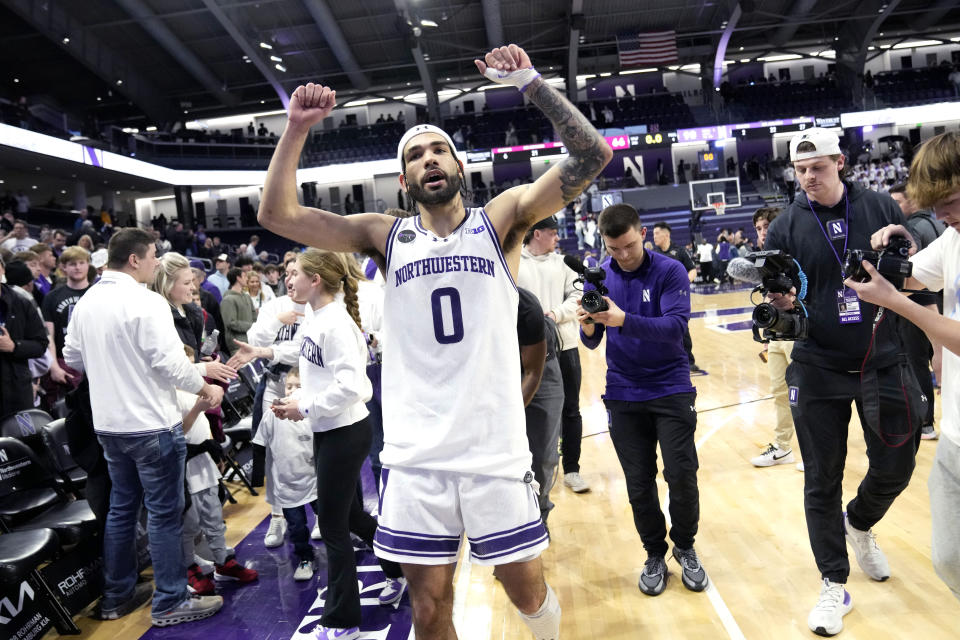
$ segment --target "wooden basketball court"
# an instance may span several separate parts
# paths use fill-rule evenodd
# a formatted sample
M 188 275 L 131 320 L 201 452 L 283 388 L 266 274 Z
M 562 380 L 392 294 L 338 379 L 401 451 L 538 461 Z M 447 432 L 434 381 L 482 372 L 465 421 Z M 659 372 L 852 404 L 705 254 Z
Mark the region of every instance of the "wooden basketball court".
M 813 638 L 805 620 L 819 593 L 819 577 L 809 545 L 803 511 L 803 476 L 792 464 L 758 470 L 748 463 L 773 436 L 773 408 L 765 366 L 756 354 L 761 350 L 741 324 L 750 314 L 711 315 L 709 311 L 748 307 L 747 292 L 692 296 L 694 310 L 709 313 L 690 322 L 697 363 L 710 373 L 693 379 L 697 388 L 699 472 L 701 519 L 696 548 L 712 582 L 705 593 L 688 592 L 680 583 L 676 562 L 668 561 L 671 577 L 665 593 L 655 599 L 640 593 L 636 583 L 646 557 L 635 530 L 622 474 L 607 431 L 607 418 L 601 399 L 605 369 L 602 347 L 594 352 L 581 348 L 584 381 L 581 396 L 584 430 L 581 470 L 593 490 L 578 496 L 559 484 L 550 495 L 557 506 L 550 516 L 552 544 L 544 556 L 547 577 L 563 606 L 562 637 L 568 640 L 655 638 L 724 639 Z M 891 566 L 892 578 L 880 584 L 864 576 L 851 555 L 851 573 L 847 587 L 855 602 L 840 638 L 851 639 L 913 638 L 931 640 L 959 637 L 960 604 L 937 577 L 930 562 L 930 520 L 927 481 L 937 441 L 922 442 L 912 483 L 874 530 Z M 525 640 L 531 637 L 489 569 L 461 562 L 456 577 L 455 621 L 461 640 Z M 263 520 L 269 510 L 263 498 L 236 491 L 241 503 L 224 507 L 228 525 L 228 543 L 235 544 Z M 98 639 L 137 638 L 149 628 L 149 608 L 143 608 L 123 620 L 105 624 L 78 617 L 85 637 Z M 844 501 L 852 496 L 867 467 L 863 437 L 855 417 L 850 432 Z M 183 624 L 169 637 L 192 638 L 190 624 Z M 659 481 L 661 501 L 666 500 L 666 485 Z M 230 621 L 224 619 L 222 628 L 228 633 Z

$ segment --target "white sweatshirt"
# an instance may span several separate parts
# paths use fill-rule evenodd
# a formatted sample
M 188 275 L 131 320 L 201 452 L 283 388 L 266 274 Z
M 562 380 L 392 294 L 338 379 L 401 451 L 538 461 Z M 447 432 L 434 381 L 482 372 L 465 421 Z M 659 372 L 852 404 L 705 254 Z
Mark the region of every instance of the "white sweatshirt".
M 552 311 L 556 319 L 561 341 L 560 350 L 576 349 L 579 341 L 579 326 L 576 318 L 577 302 L 582 296 L 582 290 L 576 289 L 574 284 L 577 274 L 565 265 L 560 254 L 552 253 L 536 256 L 530 253 L 527 247 L 523 247 L 519 271 L 518 286 L 528 290 L 536 296 L 545 312 Z
M 301 330 L 303 337 L 299 361 L 302 388 L 299 403 L 300 412 L 305 416 L 314 432 L 327 431 L 355 423 L 368 415 L 365 403 L 372 397 L 372 386 L 365 373 L 368 356 L 366 342 L 361 331 L 343 306 L 333 302 L 307 315 Z

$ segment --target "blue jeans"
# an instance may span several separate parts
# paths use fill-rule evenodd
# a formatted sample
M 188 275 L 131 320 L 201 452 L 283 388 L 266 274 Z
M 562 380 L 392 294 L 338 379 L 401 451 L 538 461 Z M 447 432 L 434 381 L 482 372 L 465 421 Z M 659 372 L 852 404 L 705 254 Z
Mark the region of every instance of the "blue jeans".
M 310 543 L 310 530 L 308 525 L 306 505 L 290 508 L 283 508 L 282 511 L 287 523 L 291 539 L 294 544 L 294 552 L 298 562 L 306 560 L 313 562 L 314 558 L 314 553 L 312 545 Z M 318 510 L 315 502 L 309 503 L 315 514 Z
M 136 525 L 142 499 L 148 512 L 148 533 L 156 587 L 152 605 L 154 615 L 164 614 L 176 607 L 188 597 L 185 567 L 182 562 L 181 547 L 184 501 L 184 480 L 186 449 L 182 426 L 178 425 L 169 430 L 141 436 L 129 436 L 97 434 L 106 459 L 112 486 L 104 537 L 104 593 L 102 608 L 113 609 L 133 597 L 137 576 Z

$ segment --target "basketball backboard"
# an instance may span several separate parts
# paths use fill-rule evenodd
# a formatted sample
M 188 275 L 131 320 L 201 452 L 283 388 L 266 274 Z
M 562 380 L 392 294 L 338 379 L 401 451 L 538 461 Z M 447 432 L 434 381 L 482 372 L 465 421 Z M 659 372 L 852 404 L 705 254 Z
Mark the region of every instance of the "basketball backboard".
M 728 208 L 741 206 L 741 195 L 739 177 L 690 181 L 689 186 L 689 193 L 691 209 L 695 211 L 700 210 L 713 210 L 716 203 L 721 202 Z

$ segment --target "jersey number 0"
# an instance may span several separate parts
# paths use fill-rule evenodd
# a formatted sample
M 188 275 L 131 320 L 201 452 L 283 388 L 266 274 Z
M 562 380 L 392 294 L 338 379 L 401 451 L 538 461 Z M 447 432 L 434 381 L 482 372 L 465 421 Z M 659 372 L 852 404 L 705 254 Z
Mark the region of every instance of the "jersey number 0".
M 450 287 L 445 287 L 434 290 L 431 296 L 431 305 L 433 316 L 433 323 L 436 340 L 441 344 L 453 344 L 461 341 L 464 336 L 464 331 L 460 296 L 457 289 Z M 445 298 L 449 307 L 449 316 L 452 321 L 452 329 L 446 326 L 444 315 L 444 302 Z

